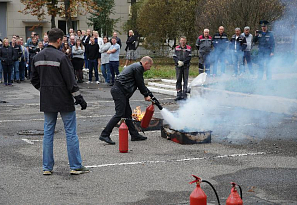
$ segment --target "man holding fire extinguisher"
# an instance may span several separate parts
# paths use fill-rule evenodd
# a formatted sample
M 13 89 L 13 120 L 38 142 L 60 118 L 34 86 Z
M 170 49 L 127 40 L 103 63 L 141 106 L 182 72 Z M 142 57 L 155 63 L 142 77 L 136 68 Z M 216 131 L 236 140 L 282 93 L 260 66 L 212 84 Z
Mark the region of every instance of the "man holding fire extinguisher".
M 131 137 L 131 141 L 140 141 L 145 140 L 148 138 L 139 134 L 134 125 L 132 121 L 132 111 L 129 102 L 130 98 L 138 87 L 141 93 L 144 97 L 146 101 L 151 101 L 151 96 L 150 98 L 151 93 L 145 85 L 143 77 L 143 73 L 151 68 L 153 64 L 153 60 L 148 56 L 144 56 L 139 63 L 134 63 L 128 66 L 119 74 L 115 80 L 114 86 L 111 89 L 111 94 L 114 100 L 116 113 L 110 120 L 101 134 L 99 138 L 100 140 L 113 145 L 116 143 L 110 139 L 110 135 L 113 129 L 122 118 L 126 118 L 126 123 L 128 127 Z

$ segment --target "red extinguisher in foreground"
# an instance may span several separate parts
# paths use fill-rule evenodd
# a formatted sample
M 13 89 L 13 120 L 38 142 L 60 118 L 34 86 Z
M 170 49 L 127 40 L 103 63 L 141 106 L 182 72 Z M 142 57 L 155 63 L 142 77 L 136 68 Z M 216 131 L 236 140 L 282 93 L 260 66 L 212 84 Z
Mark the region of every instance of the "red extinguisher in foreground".
M 232 186 L 231 192 L 228 198 L 227 197 L 226 205 L 243 205 L 242 196 L 242 190 L 240 186 L 233 182 L 231 182 Z M 236 189 L 236 186 L 238 186 L 240 191 L 240 197 Z
M 217 193 L 215 189 L 211 183 L 205 180 L 200 180 L 202 179 L 194 175 L 191 175 L 196 179 L 189 184 L 196 183 L 196 187 L 192 192 L 190 196 L 190 205 L 207 205 L 207 197 L 203 190 L 202 190 L 200 186 L 201 182 L 205 182 L 209 184 L 212 188 L 214 191 L 219 205 L 220 205 L 220 201 Z
M 128 151 L 128 128 L 125 122 L 125 120 L 122 120 L 121 124 L 119 128 L 119 151 L 122 153 L 127 153 Z
M 154 105 L 156 105 L 161 111 L 163 108 L 160 104 L 158 100 L 153 96 L 153 94 L 148 95 L 151 97 L 152 104 L 147 107 L 146 110 L 145 114 L 141 122 L 141 126 L 142 128 L 146 128 L 148 127 L 154 113 Z

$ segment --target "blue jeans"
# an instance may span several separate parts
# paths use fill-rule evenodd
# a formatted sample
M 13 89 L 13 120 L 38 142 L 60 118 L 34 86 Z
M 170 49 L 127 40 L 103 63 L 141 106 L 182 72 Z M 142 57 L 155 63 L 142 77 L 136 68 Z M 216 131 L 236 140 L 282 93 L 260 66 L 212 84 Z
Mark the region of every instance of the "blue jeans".
M 225 65 L 226 67 L 225 62 L 226 64 L 225 59 L 226 61 L 225 55 L 225 51 L 217 51 L 216 49 L 214 50 L 215 60 L 213 68 L 213 74 L 217 75 L 217 69 L 219 61 L 221 64 L 221 74 L 224 73 L 225 73 Z
M 101 67 L 102 74 L 105 79 L 105 82 L 110 83 L 110 77 L 111 73 L 110 72 L 109 63 L 105 64 L 102 64 Z
M 111 83 L 114 83 L 115 76 L 116 75 L 114 74 L 119 75 L 119 61 L 111 61 L 109 62 L 110 70 L 112 77 Z
M 79 147 L 79 142 L 78 137 L 76 131 L 76 115 L 75 111 L 71 112 L 60 112 L 63 121 L 66 134 L 67 150 L 69 163 L 71 169 L 78 169 L 82 167 L 81 161 L 82 163 Z M 57 118 L 58 113 L 44 113 L 44 127 L 43 150 L 43 171 L 52 171 L 54 166 L 53 147 L 54 134 Z
M 237 75 L 239 71 L 239 73 L 240 75 L 243 71 L 243 52 L 241 51 L 236 51 L 238 52 L 233 51 L 232 58 L 234 65 L 234 74 Z
M 94 60 L 89 60 L 89 81 L 92 81 L 93 71 L 94 68 L 95 74 L 96 81 L 99 81 L 98 72 L 98 60 L 96 59 Z
M 14 61 L 13 66 L 12 72 L 11 75 L 11 81 L 13 82 L 14 79 L 19 80 L 20 79 L 19 74 L 19 61 Z

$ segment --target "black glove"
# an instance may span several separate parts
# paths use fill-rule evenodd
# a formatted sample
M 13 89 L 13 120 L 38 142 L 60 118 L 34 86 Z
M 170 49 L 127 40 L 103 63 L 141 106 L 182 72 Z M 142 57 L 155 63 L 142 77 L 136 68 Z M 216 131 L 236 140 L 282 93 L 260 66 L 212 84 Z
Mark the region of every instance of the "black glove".
M 81 110 L 83 110 L 87 108 L 87 104 L 82 95 L 79 95 L 74 97 L 75 99 L 75 105 L 76 105 L 80 104 L 81 106 Z

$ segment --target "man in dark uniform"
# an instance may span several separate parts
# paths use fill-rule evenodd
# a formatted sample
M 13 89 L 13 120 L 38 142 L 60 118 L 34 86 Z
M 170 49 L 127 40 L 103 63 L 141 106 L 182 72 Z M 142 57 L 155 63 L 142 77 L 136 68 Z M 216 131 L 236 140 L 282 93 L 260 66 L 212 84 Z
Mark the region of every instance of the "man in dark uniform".
M 227 53 L 226 52 L 229 45 L 228 37 L 226 33 L 224 31 L 224 27 L 222 26 L 219 27 L 219 32 L 214 35 L 213 38 L 214 56 L 215 60 L 213 68 L 213 76 L 216 76 L 217 74 L 217 69 L 218 63 L 220 60 L 221 64 L 221 74 L 224 74 L 226 65 L 225 66 L 226 57 Z
M 254 42 L 258 42 L 259 47 L 258 56 L 259 62 L 258 79 L 262 79 L 264 74 L 264 70 L 266 66 L 266 79 L 268 80 L 272 78 L 270 66 L 269 64 L 272 56 L 274 55 L 275 42 L 274 37 L 272 32 L 268 30 L 267 26 L 270 22 L 263 20 L 259 22 L 261 24 L 262 30 L 260 31 L 257 30 L 255 33 Z
M 153 60 L 148 56 L 144 56 L 139 63 L 134 63 L 128 66 L 118 75 L 112 88 L 111 89 L 111 94 L 113 98 L 115 105 L 115 109 L 116 113 L 110 120 L 101 134 L 99 138 L 101 141 L 105 141 L 106 143 L 114 145 L 116 143 L 111 140 L 110 135 L 113 129 L 119 121 L 123 118 L 127 118 L 126 123 L 128 127 L 131 137 L 131 141 L 137 141 L 146 140 L 147 138 L 139 134 L 134 125 L 132 121 L 132 111 L 129 102 L 130 98 L 138 87 L 141 93 L 144 97 L 146 101 L 151 101 L 151 96 L 150 98 L 151 93 L 145 85 L 144 83 L 143 74 L 145 71 L 149 70 L 153 63 Z
M 180 36 L 180 45 L 176 46 L 175 51 L 173 58 L 175 63 L 176 75 L 177 82 L 176 83 L 177 96 L 175 100 L 175 101 L 182 100 L 187 98 L 187 93 L 188 79 L 190 63 L 192 54 L 191 53 L 191 46 L 190 46 L 186 44 L 187 40 L 186 37 L 182 36 L 181 38 Z M 182 80 L 183 82 L 183 87 L 182 84 Z
M 40 91 L 40 109 L 44 114 L 44 127 L 43 150 L 43 175 L 51 175 L 53 170 L 54 163 L 53 150 L 53 141 L 58 112 L 60 113 L 63 121 L 66 134 L 67 148 L 69 163 L 71 171 L 70 174 L 80 174 L 90 172 L 86 167 L 82 166 L 82 162 L 79 147 L 79 142 L 76 130 L 76 114 L 74 105 L 76 104 L 80 104 L 82 109 L 86 109 L 87 104 L 83 98 L 79 93 L 79 89 L 76 82 L 72 65 L 68 57 L 62 52 L 58 50 L 62 42 L 63 35 L 64 35 L 63 31 L 57 28 L 53 28 L 49 33 L 49 45 L 33 58 L 32 67 L 32 73 L 31 82 L 34 87 Z

